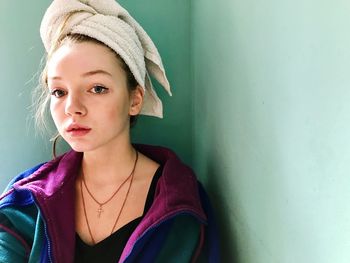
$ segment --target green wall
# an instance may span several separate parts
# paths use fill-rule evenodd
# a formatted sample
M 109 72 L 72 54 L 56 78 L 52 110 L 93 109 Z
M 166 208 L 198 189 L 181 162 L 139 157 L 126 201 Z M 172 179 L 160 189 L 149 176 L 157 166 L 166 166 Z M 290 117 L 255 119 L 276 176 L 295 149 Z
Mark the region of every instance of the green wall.
M 0 157 L 1 161 L 0 170 L 0 193 L 11 178 L 21 171 L 30 167 L 39 162 L 46 160 L 50 157 L 48 145 L 44 144 L 42 139 L 35 135 L 30 116 L 31 97 L 30 92 L 37 83 L 34 75 L 38 70 L 41 57 L 43 52 L 39 37 L 39 28 L 40 18 L 43 14 L 45 5 L 50 1 L 37 1 L 36 10 L 29 1 L 6 1 L 0 0 L 0 81 L 1 85 L 0 108 Z
M 282 0 L 253 1 L 249 0 L 192 0 L 192 66 L 194 89 L 194 163 L 196 171 L 203 176 L 218 213 L 224 245 L 224 262 L 265 263 L 293 263 L 297 262 L 346 263 L 350 258 L 350 84 L 350 1 Z
M 30 92 L 37 84 L 40 61 L 44 53 L 39 34 L 39 28 L 42 16 L 51 2 L 50 0 L 37 1 L 34 6 L 30 1 L 19 1 L 0 0 L 0 79 L 2 94 L 0 98 L 0 157 L 2 161 L 0 168 L 0 192 L 13 176 L 26 169 L 51 158 L 50 144 L 47 138 L 37 136 L 30 113 L 31 97 Z M 134 142 L 157 144 L 167 146 L 175 150 L 187 164 L 192 162 L 192 147 L 191 96 L 190 55 L 189 50 L 190 42 L 190 3 L 186 0 L 153 0 L 137 1 L 121 0 L 120 2 L 142 25 L 150 35 L 156 44 L 163 58 L 163 62 L 168 74 L 168 78 L 172 86 L 173 96 L 169 97 L 156 82 L 155 86 L 164 104 L 164 119 L 142 116 L 138 119 L 138 123 L 132 132 Z

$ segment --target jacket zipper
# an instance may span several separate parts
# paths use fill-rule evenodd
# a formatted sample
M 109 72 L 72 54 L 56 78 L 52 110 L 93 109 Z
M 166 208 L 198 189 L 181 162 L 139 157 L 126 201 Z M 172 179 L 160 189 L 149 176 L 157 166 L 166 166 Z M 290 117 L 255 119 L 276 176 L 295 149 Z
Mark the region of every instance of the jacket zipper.
M 54 262 L 52 261 L 51 252 L 51 247 L 50 240 L 48 236 L 47 227 L 46 221 L 44 221 L 44 226 L 45 236 L 47 244 L 48 258 L 50 263 Z
M 47 221 L 44 217 L 42 211 L 43 211 L 40 205 L 38 204 L 41 203 L 37 201 L 35 197 L 30 190 L 26 189 L 21 191 L 27 191 L 31 194 L 34 201 L 39 210 L 41 215 L 41 219 L 43 220 L 44 225 L 44 229 L 47 246 L 48 258 L 50 263 L 54 262 L 53 261 L 52 259 L 51 246 L 50 239 L 48 235 L 47 225 Z

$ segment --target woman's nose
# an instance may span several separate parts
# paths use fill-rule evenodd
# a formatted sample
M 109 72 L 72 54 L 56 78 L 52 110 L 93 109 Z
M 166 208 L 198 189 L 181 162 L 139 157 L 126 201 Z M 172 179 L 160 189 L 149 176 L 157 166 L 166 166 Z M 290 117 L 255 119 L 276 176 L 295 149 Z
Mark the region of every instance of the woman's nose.
M 70 94 L 67 97 L 65 108 L 65 114 L 70 116 L 77 115 L 85 115 L 87 111 L 87 110 L 82 100 L 79 96 L 80 95 Z

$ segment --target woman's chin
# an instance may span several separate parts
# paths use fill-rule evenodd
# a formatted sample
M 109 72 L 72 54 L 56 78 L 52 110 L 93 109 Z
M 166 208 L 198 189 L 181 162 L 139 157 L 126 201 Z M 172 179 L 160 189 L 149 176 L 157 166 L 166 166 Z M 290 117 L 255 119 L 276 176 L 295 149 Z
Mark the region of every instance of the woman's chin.
M 85 143 L 85 145 L 74 143 L 68 143 L 71 148 L 72 149 L 77 152 L 85 152 L 91 150 L 91 147 L 88 147 Z

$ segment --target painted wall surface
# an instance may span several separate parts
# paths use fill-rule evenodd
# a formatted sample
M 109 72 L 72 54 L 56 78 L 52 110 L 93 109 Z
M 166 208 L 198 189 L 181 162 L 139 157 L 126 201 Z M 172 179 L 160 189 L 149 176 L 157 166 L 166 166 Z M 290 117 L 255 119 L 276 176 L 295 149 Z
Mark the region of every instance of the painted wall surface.
M 350 258 L 350 90 L 350 1 L 287 0 L 283 1 L 193 0 L 192 11 L 192 58 L 194 90 L 194 161 L 196 170 L 205 181 L 218 213 L 222 236 L 224 253 L 223 262 L 266 263 L 293 263 L 297 262 L 346 263 Z
M 35 7 L 28 1 L 0 1 L 0 81 L 1 85 L 0 108 L 0 157 L 1 161 L 0 170 L 0 193 L 10 179 L 25 169 L 50 158 L 50 150 L 48 144 L 45 144 L 41 138 L 36 136 L 30 116 L 31 95 L 30 92 L 37 84 L 35 75 L 38 71 L 41 58 L 43 53 L 43 49 L 39 37 L 39 30 L 40 18 L 44 12 L 44 8 L 48 5 L 50 1 L 38 1 Z
M 37 1 L 34 6 L 30 1 L 15 1 L 5 0 L 0 2 L 0 79 L 2 95 L 0 99 L 0 157 L 2 165 L 0 167 L 0 193 L 11 178 L 20 172 L 40 162 L 45 161 L 51 158 L 51 150 L 48 138 L 36 137 L 29 108 L 31 104 L 31 91 L 37 84 L 40 60 L 45 53 L 39 35 L 39 27 L 43 14 L 51 2 L 50 0 Z M 191 147 L 191 120 L 190 57 L 189 51 L 190 31 L 189 23 L 190 19 L 190 5 L 188 1 L 184 0 L 173 1 L 169 0 L 154 0 L 138 1 L 120 0 L 119 2 L 136 18 L 149 34 L 156 44 L 162 57 L 174 95 L 170 98 L 155 81 L 155 87 L 164 104 L 164 119 L 141 116 L 133 132 L 133 141 L 167 146 L 175 150 L 187 163 L 191 163 L 192 158 Z

